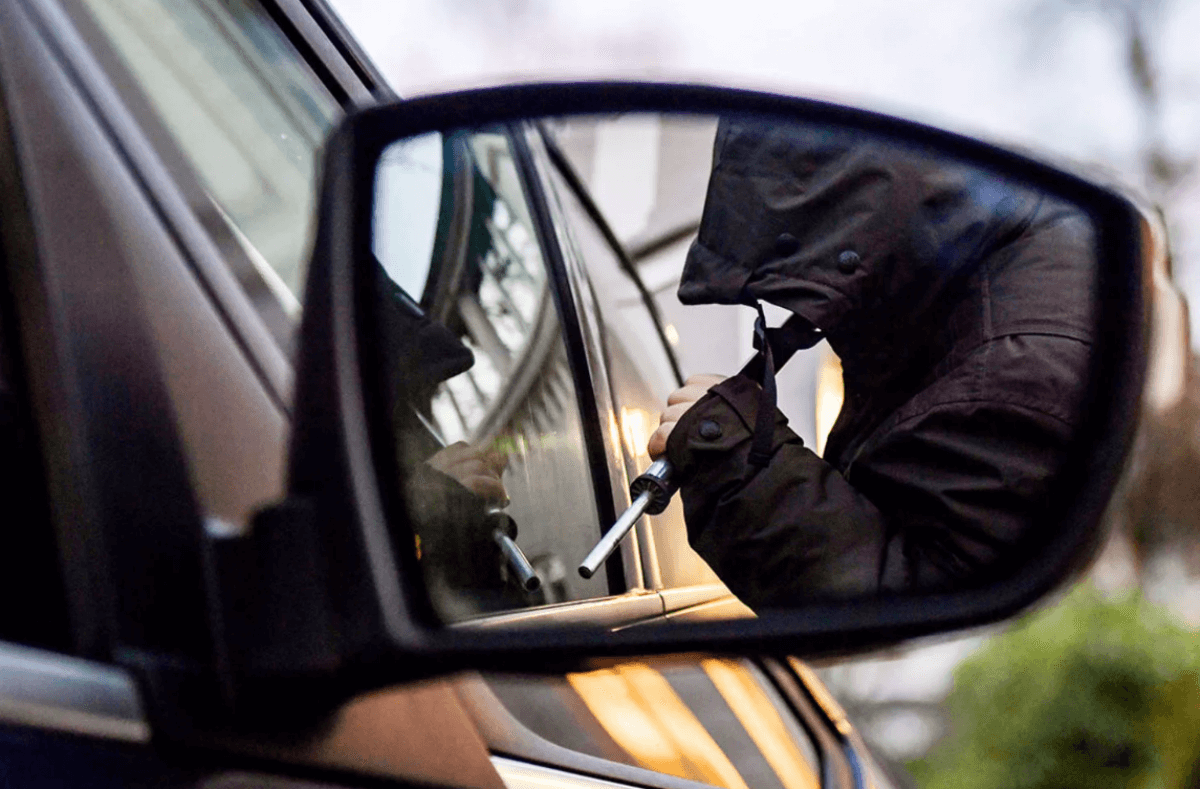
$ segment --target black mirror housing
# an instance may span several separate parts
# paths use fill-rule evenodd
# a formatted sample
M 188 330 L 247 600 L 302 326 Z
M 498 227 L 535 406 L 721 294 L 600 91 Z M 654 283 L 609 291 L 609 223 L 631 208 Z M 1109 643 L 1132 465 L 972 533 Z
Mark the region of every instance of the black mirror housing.
M 918 637 L 995 621 L 1028 607 L 1080 569 L 1094 554 L 1101 536 L 1100 520 L 1122 470 L 1136 424 L 1148 352 L 1148 259 L 1163 255 L 1150 217 L 1122 194 L 1010 151 L 922 125 L 822 102 L 702 86 L 587 83 L 507 87 L 419 99 L 364 110 L 345 119 L 325 147 L 318 222 L 299 342 L 287 501 L 261 514 L 246 545 L 218 545 L 217 557 L 232 681 L 250 707 L 259 699 L 277 701 L 303 679 L 309 706 L 382 685 L 462 669 L 556 671 L 596 658 L 683 651 L 777 653 L 813 657 L 868 650 Z M 420 579 L 422 572 L 412 551 L 397 550 L 387 525 L 405 522 L 403 493 L 381 481 L 398 471 L 388 432 L 376 349 L 369 343 L 374 315 L 373 268 L 356 263 L 369 259 L 375 165 L 386 145 L 398 139 L 433 131 L 484 127 L 546 116 L 662 111 L 704 114 L 757 113 L 860 130 L 982 166 L 1078 205 L 1095 223 L 1100 260 L 1096 352 L 1091 387 L 1078 452 L 1069 458 L 1054 516 L 1063 527 L 1011 577 L 983 588 L 852 602 L 824 601 L 768 617 L 605 632 L 596 628 L 503 630 L 442 627 Z

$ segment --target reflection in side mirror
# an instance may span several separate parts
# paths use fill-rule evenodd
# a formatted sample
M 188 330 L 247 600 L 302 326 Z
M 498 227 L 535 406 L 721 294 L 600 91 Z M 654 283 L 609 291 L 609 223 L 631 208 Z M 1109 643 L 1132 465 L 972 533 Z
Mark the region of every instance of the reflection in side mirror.
M 651 578 L 658 544 L 686 542 L 735 596 L 759 614 L 817 603 L 979 589 L 1011 577 L 1053 540 L 1093 389 L 1100 266 L 1095 221 L 1073 202 L 965 160 L 888 137 L 831 124 L 734 114 L 679 119 L 711 134 L 703 156 L 671 165 L 707 174 L 707 196 L 696 204 L 695 233 L 678 244 L 676 257 L 616 270 L 585 243 L 588 196 L 572 190 L 595 159 L 605 126 L 623 119 L 584 115 L 448 132 L 395 142 L 379 160 L 373 224 L 381 309 L 375 338 L 387 391 L 399 488 L 412 534 L 394 543 L 415 546 L 435 610 L 447 621 L 618 595 L 635 585 L 618 573 L 595 573 L 612 548 L 620 567 L 639 566 Z M 611 518 L 640 493 L 624 499 L 623 487 L 648 465 L 647 449 L 620 441 L 625 406 L 662 413 L 667 425 L 649 445 L 670 464 L 681 504 L 622 545 Z M 806 397 L 779 388 L 777 374 L 822 341 L 840 358 L 844 398 L 821 455 L 788 424 L 789 408 L 814 398 L 816 378 L 801 381 Z M 650 289 L 658 312 L 668 315 L 694 372 L 723 377 L 679 388 L 665 363 L 672 351 L 621 319 Z M 486 524 L 498 512 L 518 525 L 511 547 L 528 558 L 529 571 L 518 569 Z M 582 568 L 538 589 L 528 574 L 539 564 Z M 739 320 L 754 324 L 745 344 L 728 341 Z M 652 113 L 639 122 L 667 130 L 677 118 Z M 609 183 L 629 181 L 639 173 L 605 173 Z M 783 317 L 768 322 L 762 305 L 780 309 Z M 629 156 L 625 167 L 645 167 L 645 157 Z M 605 474 L 618 508 L 596 479 Z M 628 532 L 640 512 L 620 523 Z
M 397 462 L 421 563 L 438 613 L 449 621 L 571 599 L 607 596 L 608 579 L 571 578 L 544 585 L 535 568 L 550 561 L 570 562 L 592 536 L 597 521 L 592 476 L 583 450 L 582 420 L 543 245 L 536 232 L 533 213 L 508 134 L 502 130 L 432 135 L 396 143 L 383 154 L 377 179 L 373 249 L 379 261 L 378 281 L 386 311 L 378 344 L 384 362 Z M 433 138 L 439 151 L 437 179 L 427 178 L 415 195 L 416 179 L 397 178 L 397 161 L 412 169 Z M 492 538 L 491 519 L 501 511 L 514 526 L 507 545 Z M 428 239 L 417 253 L 391 239 Z M 420 227 L 408 227 L 418 215 Z

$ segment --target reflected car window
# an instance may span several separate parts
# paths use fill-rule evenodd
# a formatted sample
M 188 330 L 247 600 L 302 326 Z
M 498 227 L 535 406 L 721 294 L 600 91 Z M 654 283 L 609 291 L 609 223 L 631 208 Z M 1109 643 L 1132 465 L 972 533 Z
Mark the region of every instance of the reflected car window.
M 298 313 L 304 281 L 313 213 L 315 152 L 340 111 L 338 105 L 262 8 L 244 0 L 81 0 L 126 67 L 162 123 L 197 174 L 210 205 L 193 206 L 200 216 L 216 213 L 227 226 L 264 285 L 291 315 Z
M 443 618 L 454 621 L 502 610 L 608 595 L 607 582 L 601 578 L 585 580 L 571 570 L 600 535 L 575 386 L 544 260 L 507 136 L 499 133 L 468 133 L 440 139 L 440 152 L 431 145 L 429 136 L 399 143 L 383 153 L 377 173 L 373 249 L 381 267 L 380 349 L 390 376 L 389 391 L 405 497 L 435 607 Z M 498 547 L 497 531 L 515 541 L 537 574 L 541 587 L 526 589 Z M 440 168 L 439 178 L 430 178 L 430 168 Z

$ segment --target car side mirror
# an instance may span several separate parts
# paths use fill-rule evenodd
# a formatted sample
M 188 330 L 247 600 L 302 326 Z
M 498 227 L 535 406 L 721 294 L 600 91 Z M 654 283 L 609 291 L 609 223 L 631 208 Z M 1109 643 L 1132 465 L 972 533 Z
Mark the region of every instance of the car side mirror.
M 232 677 L 246 699 L 284 696 L 296 681 L 321 682 L 327 699 L 393 682 L 461 669 L 555 670 L 595 657 L 692 650 L 778 652 L 808 657 L 867 650 L 906 639 L 999 620 L 1031 605 L 1087 563 L 1099 542 L 1101 519 L 1132 441 L 1147 359 L 1147 281 L 1150 261 L 1164 254 L 1155 220 L 1120 192 L 1013 152 L 915 123 L 816 101 L 708 87 L 600 83 L 509 87 L 419 99 L 365 110 L 348 116 L 326 144 L 318 221 L 299 348 L 287 501 L 261 514 L 247 545 L 223 547 L 223 605 L 228 613 Z M 553 178 L 572 188 L 603 124 L 631 116 L 709 130 L 707 191 L 696 235 L 659 302 L 626 255 L 622 269 L 657 326 L 641 335 L 658 356 L 660 383 L 679 371 L 657 312 L 713 304 L 752 315 L 756 346 L 679 420 L 664 448 L 673 475 L 625 489 L 650 463 L 641 446 L 622 446 L 618 406 L 596 400 L 597 370 L 621 363 L 583 347 L 588 317 L 575 299 L 586 276 L 561 257 L 573 241 L 557 222 Z M 755 616 L 707 620 L 650 616 L 637 628 L 548 616 L 538 561 L 520 549 L 582 512 L 596 525 L 585 542 L 566 547 L 558 582 L 566 599 L 587 599 L 593 574 L 611 599 L 660 594 L 648 585 L 615 588 L 625 560 L 608 556 L 642 512 L 618 518 L 627 505 L 668 506 L 677 487 L 689 545 Z M 775 371 L 822 340 L 842 361 L 843 406 L 820 456 L 778 417 Z M 591 477 L 558 478 L 569 444 Z M 563 423 L 535 411 L 535 402 L 552 402 Z M 783 308 L 785 319 L 767 320 L 762 304 Z M 499 512 L 514 529 L 484 528 Z M 571 197 L 596 214 L 585 192 Z

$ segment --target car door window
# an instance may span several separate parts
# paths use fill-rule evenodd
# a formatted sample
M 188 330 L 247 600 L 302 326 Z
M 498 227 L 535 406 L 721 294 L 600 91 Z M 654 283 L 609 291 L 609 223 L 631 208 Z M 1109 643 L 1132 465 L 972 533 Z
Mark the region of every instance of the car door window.
M 306 266 L 315 192 L 314 173 L 316 152 L 341 108 L 262 7 L 247 0 L 78 0 L 127 70 L 149 106 L 202 184 L 201 204 L 192 207 L 199 216 L 224 224 L 250 266 L 238 274 L 252 292 L 265 288 L 293 318 L 298 313 Z
M 395 373 L 389 396 L 406 503 L 435 607 L 444 620 L 456 621 L 498 611 L 603 596 L 610 591 L 605 577 L 581 578 L 574 568 L 599 537 L 599 524 L 578 399 L 553 288 L 509 136 L 500 130 L 428 136 L 396 143 L 384 152 L 377 173 L 373 249 L 387 280 L 380 329 L 387 368 Z M 540 589 L 524 591 L 495 546 L 496 528 L 514 538 L 542 579 Z

